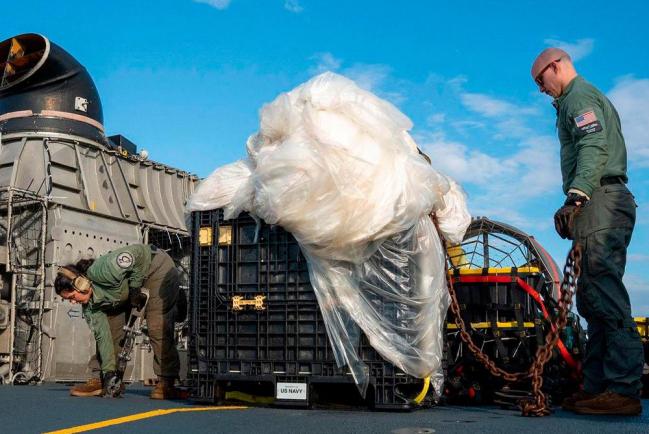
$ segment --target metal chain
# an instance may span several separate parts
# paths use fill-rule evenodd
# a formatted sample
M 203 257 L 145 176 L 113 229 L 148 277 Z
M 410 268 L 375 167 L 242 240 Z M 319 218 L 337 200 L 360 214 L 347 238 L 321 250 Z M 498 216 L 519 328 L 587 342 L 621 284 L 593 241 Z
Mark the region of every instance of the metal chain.
M 489 356 L 483 353 L 479 347 L 474 343 L 472 337 L 467 331 L 466 325 L 461 315 L 461 311 L 451 276 L 446 280 L 451 300 L 450 308 L 454 316 L 455 322 L 462 340 L 477 360 L 482 363 L 491 374 L 508 382 L 520 382 L 531 377 L 533 396 L 532 400 L 523 400 L 519 403 L 523 416 L 545 416 L 550 414 L 546 398 L 542 390 L 544 366 L 551 357 L 557 341 L 567 322 L 567 317 L 572 305 L 572 297 L 576 289 L 576 284 L 581 272 L 581 263 L 582 249 L 580 244 L 575 242 L 568 255 L 564 268 L 564 274 L 561 286 L 561 295 L 558 305 L 559 314 L 557 322 L 550 330 L 545 339 L 545 344 L 537 350 L 534 362 L 526 372 L 512 373 L 499 368 Z M 449 262 L 448 249 L 444 248 Z
M 572 299 L 576 289 L 577 280 L 581 274 L 581 262 L 582 252 L 581 245 L 575 242 L 567 257 L 564 267 L 564 276 L 561 285 L 561 292 L 558 309 L 559 313 L 557 321 L 555 325 L 546 336 L 545 345 L 538 349 L 535 360 L 530 368 L 532 383 L 533 400 L 524 401 L 520 401 L 522 416 L 545 416 L 550 414 L 546 397 L 542 391 L 544 365 L 551 359 L 556 344 L 567 323 L 567 318 L 572 306 Z

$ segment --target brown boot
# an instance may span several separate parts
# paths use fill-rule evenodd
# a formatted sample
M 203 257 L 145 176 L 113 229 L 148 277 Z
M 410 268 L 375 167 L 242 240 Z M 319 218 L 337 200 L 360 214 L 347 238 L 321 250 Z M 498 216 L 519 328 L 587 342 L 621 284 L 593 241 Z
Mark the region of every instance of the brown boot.
M 564 399 L 561 406 L 565 410 L 571 411 L 575 411 L 575 406 L 576 402 L 582 401 L 594 398 L 597 394 L 593 394 L 580 390 L 569 396 Z
M 597 395 L 592 399 L 580 401 L 575 403 L 575 412 L 579 414 L 602 415 L 624 415 L 631 416 L 640 415 L 642 411 L 642 406 L 639 398 L 625 396 L 611 391 L 607 391 Z
M 102 381 L 98 378 L 91 378 L 85 383 L 76 385 L 70 389 L 70 395 L 80 397 L 100 396 L 103 394 Z
M 152 391 L 150 395 L 150 399 L 166 400 L 183 399 L 187 399 L 188 395 L 186 391 L 179 389 L 175 387 L 175 379 L 164 377 L 160 377 L 158 382 L 155 387 Z

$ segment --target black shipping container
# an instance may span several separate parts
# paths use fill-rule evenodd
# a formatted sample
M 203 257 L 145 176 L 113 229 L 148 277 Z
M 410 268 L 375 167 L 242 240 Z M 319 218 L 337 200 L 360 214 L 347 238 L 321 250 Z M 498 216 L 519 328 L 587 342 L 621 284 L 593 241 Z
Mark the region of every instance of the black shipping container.
M 378 355 L 357 328 L 351 331 L 359 335 L 357 352 L 369 368 L 370 380 L 366 400 L 362 400 L 347 368 L 337 368 L 316 297 L 310 282 L 306 261 L 294 237 L 281 228 L 257 222 L 247 214 L 225 222 L 222 210 L 193 212 L 192 219 L 193 247 L 191 289 L 190 348 L 190 376 L 193 400 L 212 403 L 224 398 L 226 389 L 245 391 L 250 394 L 273 395 L 276 404 L 307 405 L 321 395 L 352 395 L 375 408 L 396 409 L 410 409 L 415 405 L 413 399 L 422 392 L 423 380 L 408 376 Z M 295 393 L 283 394 L 280 390 L 297 384 Z

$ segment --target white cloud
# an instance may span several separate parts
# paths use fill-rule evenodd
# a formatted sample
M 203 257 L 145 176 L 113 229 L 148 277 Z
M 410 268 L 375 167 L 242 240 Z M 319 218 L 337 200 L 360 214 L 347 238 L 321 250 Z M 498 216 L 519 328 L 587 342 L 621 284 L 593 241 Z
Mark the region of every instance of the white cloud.
M 627 259 L 631 262 L 645 262 L 649 263 L 649 255 L 645 254 L 628 254 Z
M 490 118 L 505 117 L 510 120 L 515 117 L 538 113 L 537 109 L 533 107 L 520 106 L 512 103 L 483 94 L 465 92 L 460 94 L 460 98 L 463 105 L 469 109 L 483 116 Z
M 511 141 L 512 139 L 523 140 L 536 136 L 539 132 L 531 126 L 530 117 L 539 114 L 536 106 L 526 106 L 517 104 L 483 94 L 475 93 L 461 92 L 459 96 L 462 104 L 471 111 L 489 120 L 488 125 L 474 119 L 459 122 L 468 122 L 466 126 L 490 125 L 493 131 L 492 139 L 500 141 Z
M 401 92 L 397 90 L 399 80 L 390 77 L 391 73 L 391 69 L 388 65 L 380 64 L 369 64 L 357 63 L 347 67 L 343 67 L 343 60 L 336 58 L 331 52 L 322 52 L 314 55 L 310 58 L 316 60 L 316 64 L 308 70 L 309 74 L 316 75 L 328 71 L 334 71 L 347 77 L 355 81 L 358 86 L 364 89 L 375 93 L 379 96 L 390 101 L 394 104 L 399 104 L 405 100 L 405 96 Z
M 444 113 L 434 113 L 427 117 L 426 121 L 429 126 L 432 125 L 442 123 L 444 122 L 446 118 L 446 114 Z
M 440 171 L 449 175 L 461 183 L 470 183 L 484 185 L 488 183 L 493 177 L 494 171 L 500 171 L 501 162 L 496 158 L 486 154 L 475 148 L 471 148 L 462 143 L 454 141 L 448 140 L 443 133 L 437 133 L 435 134 L 429 134 L 428 137 L 417 137 L 420 147 L 431 157 L 433 166 Z
M 471 120 L 463 120 L 459 121 L 454 121 L 450 123 L 452 127 L 462 134 L 466 134 L 470 130 L 478 128 L 483 128 L 486 126 L 483 122 Z
M 457 94 L 462 105 L 473 113 L 469 118 L 447 122 L 464 136 L 472 137 L 472 130 L 478 128 L 484 133 L 490 134 L 497 147 L 489 152 L 483 143 L 480 148 L 447 139 L 442 126 L 435 126 L 443 130 L 419 138 L 420 147 L 432 157 L 434 166 L 470 187 L 474 193 L 469 202 L 473 214 L 492 217 L 533 232 L 548 229 L 551 225 L 546 218 L 533 218 L 525 210 L 532 201 L 558 192 L 561 180 L 558 157 L 558 149 L 556 138 L 541 133 L 538 128 L 539 110 L 534 106 L 523 105 L 482 94 L 465 92 L 460 88 Z M 513 150 L 508 155 L 503 149 Z
M 231 1 L 232 0 L 194 0 L 194 2 L 199 3 L 201 3 L 209 5 L 217 9 L 221 10 L 225 9 L 230 5 Z
M 431 109 L 437 108 L 427 120 L 428 127 L 433 131 L 419 131 L 415 137 L 421 148 L 432 158 L 434 167 L 463 183 L 469 194 L 469 206 L 473 215 L 483 215 L 512 224 L 533 234 L 552 228 L 551 210 L 546 213 L 538 211 L 538 201 L 545 201 L 559 194 L 561 183 L 558 143 L 556 137 L 548 135 L 544 126 L 546 120 L 540 109 L 540 101 L 534 100 L 531 104 L 498 98 L 482 93 L 468 92 L 464 89 L 467 79 L 461 75 L 449 80 L 431 73 L 425 82 L 434 98 L 450 99 L 450 106 L 457 100 L 464 109 L 464 113 L 440 112 L 437 104 L 429 103 Z M 463 139 L 457 139 L 458 132 Z
M 557 140 L 553 137 L 541 135 L 536 135 L 521 142 L 518 152 L 511 157 L 513 163 L 520 170 L 515 179 L 511 179 L 512 185 L 517 185 L 526 196 L 530 198 L 535 198 L 543 196 L 549 193 L 558 191 L 561 185 L 561 178 Z
M 514 138 L 521 139 L 529 138 L 538 134 L 538 130 L 530 127 L 528 120 L 524 118 L 522 114 L 517 114 L 497 121 L 495 124 L 497 132 L 494 134 L 493 138 L 497 140 L 505 140 Z
M 463 75 L 459 75 L 457 76 L 452 78 L 446 81 L 445 84 L 446 85 L 452 88 L 459 89 L 463 86 L 462 85 L 468 81 L 467 77 Z
M 631 76 L 625 76 L 620 79 L 614 87 L 608 94 L 608 96 L 615 106 L 620 116 L 622 124 L 622 130 L 628 150 L 630 164 L 640 167 L 649 167 L 649 79 L 638 79 Z
M 520 229 L 527 231 L 532 228 L 536 231 L 541 230 L 542 222 L 533 220 L 516 209 L 512 207 L 502 206 L 498 203 L 488 203 L 478 199 L 473 206 L 474 216 L 484 216 L 490 219 L 508 224 Z
M 299 13 L 303 11 L 305 9 L 300 5 L 298 0 L 285 0 L 284 4 L 284 8 L 291 12 L 295 13 Z
M 508 102 L 491 97 L 487 95 L 474 93 L 463 93 L 459 96 L 463 105 L 473 111 L 486 117 L 494 117 L 501 116 L 514 111 L 516 106 Z
M 312 56 L 311 55 L 311 59 L 316 60 L 316 65 L 312 67 L 308 71 L 310 75 L 316 75 L 328 71 L 336 71 L 341 67 L 342 61 L 329 52 L 320 52 L 322 53 L 317 53 Z
M 568 53 L 574 62 L 578 61 L 588 56 L 593 51 L 594 45 L 594 40 L 590 38 L 583 38 L 585 39 L 580 39 L 572 43 L 555 39 L 545 39 L 544 41 L 547 45 L 556 47 L 562 49 Z
M 433 166 L 463 183 L 474 184 L 485 196 L 484 203 L 493 206 L 499 204 L 506 208 L 516 207 L 520 204 L 510 202 L 515 198 L 528 200 L 540 197 L 556 190 L 560 179 L 558 153 L 549 151 L 554 141 L 549 136 L 540 136 L 517 143 L 517 151 L 508 157 L 500 158 L 459 142 L 446 139 L 444 133 L 437 133 L 417 137 L 420 147 L 433 159 Z
M 386 83 L 386 80 L 390 74 L 391 70 L 389 66 L 381 64 L 362 64 L 358 63 L 351 66 L 343 71 L 343 74 L 355 81 L 358 86 L 369 91 L 374 91 Z

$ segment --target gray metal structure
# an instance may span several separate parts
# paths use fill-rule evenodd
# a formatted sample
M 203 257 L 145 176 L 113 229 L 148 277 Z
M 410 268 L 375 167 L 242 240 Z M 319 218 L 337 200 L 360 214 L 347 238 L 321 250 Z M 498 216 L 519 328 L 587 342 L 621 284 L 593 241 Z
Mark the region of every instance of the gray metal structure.
M 49 380 L 64 381 L 84 380 L 92 375 L 87 364 L 95 354 L 95 343 L 79 306 L 65 302 L 52 291 L 57 267 L 85 258 L 98 256 L 124 245 L 147 242 L 153 233 L 159 238 L 161 233 L 180 240 L 188 237 L 183 211 L 185 201 L 192 192 L 198 178 L 186 172 L 111 147 L 103 134 L 103 125 L 95 120 L 87 121 L 83 113 L 47 112 L 21 109 L 10 113 L 2 112 L 3 87 L 0 88 L 0 383 L 11 383 Z M 134 353 L 134 362 L 125 375 L 125 380 L 145 380 L 152 377 L 150 347 L 140 341 Z M 84 132 L 84 128 L 68 128 L 76 122 L 94 128 L 93 134 L 79 135 L 70 132 Z M 61 117 L 63 128 L 57 128 L 57 116 Z M 30 103 L 37 99 L 30 90 Z M 28 43 L 38 39 L 29 34 Z M 75 87 L 68 96 L 75 99 Z M 14 96 L 11 109 L 17 104 Z

